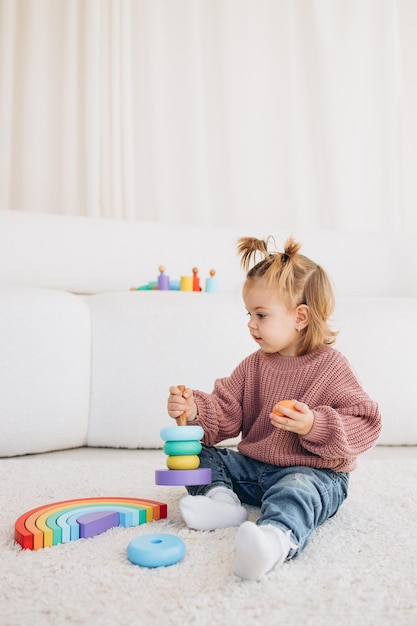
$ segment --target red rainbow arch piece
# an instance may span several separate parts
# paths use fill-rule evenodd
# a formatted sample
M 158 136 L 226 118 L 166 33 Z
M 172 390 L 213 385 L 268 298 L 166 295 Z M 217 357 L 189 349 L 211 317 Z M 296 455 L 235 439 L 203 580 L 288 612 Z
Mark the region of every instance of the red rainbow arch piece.
M 20 516 L 16 521 L 14 535 L 15 541 L 21 545 L 23 549 L 29 549 L 34 550 L 62 543 L 63 534 L 68 539 L 71 533 L 65 527 L 72 513 L 82 517 L 91 512 L 119 512 L 119 525 L 126 526 L 136 525 L 167 517 L 167 505 L 161 502 L 145 499 L 117 497 L 103 497 L 99 498 L 87 498 L 68 500 L 47 504 L 29 511 Z M 72 534 L 78 537 L 79 533 Z

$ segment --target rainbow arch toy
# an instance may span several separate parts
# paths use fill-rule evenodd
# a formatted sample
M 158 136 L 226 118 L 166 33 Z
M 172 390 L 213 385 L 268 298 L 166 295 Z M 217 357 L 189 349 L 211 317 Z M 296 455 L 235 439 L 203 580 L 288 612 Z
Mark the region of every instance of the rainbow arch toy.
M 167 505 L 161 502 L 144 499 L 116 497 L 101 497 L 99 498 L 86 498 L 62 501 L 44 505 L 26 512 L 16 520 L 14 536 L 16 542 L 20 544 L 23 549 L 35 550 L 82 538 L 91 537 L 115 526 L 131 527 L 167 517 Z

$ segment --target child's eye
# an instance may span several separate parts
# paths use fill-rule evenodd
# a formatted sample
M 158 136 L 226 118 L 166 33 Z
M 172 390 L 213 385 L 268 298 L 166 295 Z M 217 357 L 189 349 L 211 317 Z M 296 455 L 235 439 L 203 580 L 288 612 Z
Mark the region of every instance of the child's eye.
M 266 317 L 266 314 L 258 312 L 258 313 L 255 314 L 258 319 L 262 319 Z M 246 315 L 250 317 L 252 317 L 252 314 L 250 312 L 246 312 Z

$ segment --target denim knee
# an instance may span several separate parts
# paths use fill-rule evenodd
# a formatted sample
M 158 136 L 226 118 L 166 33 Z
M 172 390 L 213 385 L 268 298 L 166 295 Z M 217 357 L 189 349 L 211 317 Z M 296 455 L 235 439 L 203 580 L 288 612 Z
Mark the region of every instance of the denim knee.
M 200 454 L 200 467 L 205 468 L 210 468 L 212 471 L 212 480 L 210 484 L 204 485 L 188 486 L 187 490 L 190 495 L 204 495 L 215 486 L 223 486 L 226 488 L 233 490 L 233 482 L 224 462 L 223 459 L 229 450 L 203 444 Z
M 298 547 L 297 553 L 301 552 L 310 541 L 313 531 L 336 513 L 347 496 L 348 475 L 325 470 L 318 470 L 306 467 L 298 467 L 296 468 L 282 468 L 276 481 L 271 483 L 264 495 L 261 508 L 261 515 L 257 524 L 270 524 L 275 525 L 286 531 L 290 530 Z M 297 552 L 293 551 L 292 556 Z

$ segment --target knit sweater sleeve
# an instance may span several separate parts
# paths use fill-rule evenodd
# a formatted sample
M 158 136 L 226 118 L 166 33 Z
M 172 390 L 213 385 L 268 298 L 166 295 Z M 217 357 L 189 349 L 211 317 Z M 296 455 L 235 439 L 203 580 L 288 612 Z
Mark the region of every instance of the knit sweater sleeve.
M 356 376 L 346 359 L 340 354 L 336 352 L 337 358 L 334 363 L 324 374 L 321 383 L 321 392 L 317 396 L 316 402 L 312 397 L 309 405 L 314 415 L 313 427 L 308 434 L 300 438 L 300 443 L 306 450 L 323 458 L 354 457 L 372 447 L 378 439 L 381 429 L 381 419 L 378 404 L 371 399 L 362 388 Z
M 209 394 L 199 390 L 194 390 L 194 396 L 198 409 L 198 415 L 195 422 L 202 426 L 204 433 L 203 442 L 209 445 L 214 445 L 226 439 L 233 438 L 239 435 L 242 429 L 243 409 L 243 399 L 245 395 L 245 386 L 247 358 L 238 365 L 229 377 L 220 378 L 215 381 L 213 393 Z
M 213 445 L 241 434 L 241 441 L 237 447 L 242 454 L 266 463 L 282 466 L 308 465 L 314 467 L 331 468 L 337 471 L 349 471 L 356 466 L 356 456 L 374 445 L 381 431 L 381 417 L 377 403 L 367 395 L 345 357 L 334 348 L 324 347 L 312 353 L 301 357 L 283 357 L 278 354 L 267 354 L 259 350 L 248 357 L 237 366 L 230 377 L 217 379 L 211 394 L 196 390 L 194 394 L 198 410 L 196 422 L 204 428 L 204 442 Z M 304 436 L 272 426 L 269 417 L 274 405 L 281 399 L 293 399 L 307 404 L 314 416 L 314 423 L 309 433 Z

